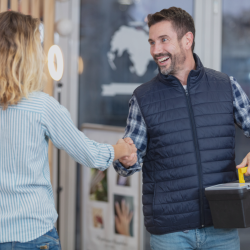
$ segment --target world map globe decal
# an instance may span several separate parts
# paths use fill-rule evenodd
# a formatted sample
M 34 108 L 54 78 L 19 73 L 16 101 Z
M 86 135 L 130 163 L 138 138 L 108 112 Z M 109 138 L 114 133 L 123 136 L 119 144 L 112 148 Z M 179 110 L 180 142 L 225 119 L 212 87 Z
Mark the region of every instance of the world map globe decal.
M 148 35 L 147 31 L 133 27 L 122 25 L 114 34 L 111 39 L 110 45 L 111 49 L 107 54 L 109 64 L 112 69 L 116 70 L 117 68 L 113 60 L 117 57 L 121 57 L 126 50 L 132 63 L 132 66 L 129 67 L 129 71 L 136 74 L 137 76 L 142 77 L 146 73 L 148 64 L 153 60 L 149 52 Z M 122 95 L 129 95 L 133 93 L 134 89 L 138 87 L 142 83 L 120 83 L 115 83 L 107 84 L 102 85 L 102 96 L 107 96 Z M 129 42 L 128 38 L 134 38 Z

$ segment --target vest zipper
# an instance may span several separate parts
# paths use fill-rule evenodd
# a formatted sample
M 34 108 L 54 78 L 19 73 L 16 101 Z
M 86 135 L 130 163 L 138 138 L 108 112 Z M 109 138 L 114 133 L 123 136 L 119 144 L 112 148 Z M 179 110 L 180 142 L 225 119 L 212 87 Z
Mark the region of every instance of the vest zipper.
M 198 167 L 199 181 L 199 185 L 200 191 L 199 189 L 200 198 L 201 216 L 201 223 L 202 229 L 204 226 L 204 210 L 203 197 L 202 180 L 203 180 L 202 175 L 202 169 L 200 155 L 198 149 L 199 148 L 198 145 L 197 133 L 194 118 L 193 111 L 189 94 L 188 89 L 187 87 L 185 90 L 188 106 L 189 113 L 191 121 L 193 134 L 195 146 L 196 155 Z M 188 79 L 189 81 L 189 76 Z

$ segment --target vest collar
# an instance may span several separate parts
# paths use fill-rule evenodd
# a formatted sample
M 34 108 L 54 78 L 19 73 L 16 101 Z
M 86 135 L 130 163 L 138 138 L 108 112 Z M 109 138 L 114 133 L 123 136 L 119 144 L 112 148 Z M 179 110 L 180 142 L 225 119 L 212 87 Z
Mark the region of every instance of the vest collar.
M 202 76 L 204 71 L 204 68 L 202 62 L 201 62 L 199 57 L 194 53 L 193 52 L 193 56 L 196 64 L 196 68 L 195 70 L 191 70 L 189 74 L 190 82 L 192 84 L 193 84 L 199 81 L 199 80 Z M 164 75 L 161 73 L 159 67 L 158 69 L 159 71 L 158 76 L 161 82 L 169 84 L 176 86 L 179 86 L 179 81 L 175 76 L 171 75 Z

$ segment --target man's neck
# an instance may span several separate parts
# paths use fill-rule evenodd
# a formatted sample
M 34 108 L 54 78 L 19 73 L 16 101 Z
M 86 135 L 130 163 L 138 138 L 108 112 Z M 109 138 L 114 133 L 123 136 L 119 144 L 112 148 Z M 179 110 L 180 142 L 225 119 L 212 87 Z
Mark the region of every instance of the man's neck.
M 191 70 L 195 70 L 196 66 L 195 61 L 193 57 L 193 54 L 192 57 L 186 59 L 185 64 L 184 64 L 182 69 L 178 70 L 175 74 L 173 74 L 181 83 L 183 85 L 187 85 L 187 82 L 188 76 Z

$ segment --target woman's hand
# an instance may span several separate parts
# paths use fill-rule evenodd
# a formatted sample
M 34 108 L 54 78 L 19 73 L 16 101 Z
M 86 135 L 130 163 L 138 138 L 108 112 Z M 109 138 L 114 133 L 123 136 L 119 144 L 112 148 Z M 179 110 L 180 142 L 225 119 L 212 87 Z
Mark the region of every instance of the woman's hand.
M 134 165 L 137 162 L 138 158 L 137 160 L 137 155 L 136 153 L 132 153 L 130 156 L 126 156 L 119 159 L 120 163 L 126 168 L 130 168 L 129 167 Z M 129 144 L 131 145 L 133 144 L 133 140 L 131 138 L 127 137 L 128 138 L 124 138 L 124 141 Z
M 135 144 L 134 144 L 132 139 L 128 137 L 128 138 L 123 139 L 119 139 L 117 143 L 118 146 L 118 144 L 122 144 L 126 145 L 128 152 L 127 150 L 127 155 L 122 158 L 128 158 L 133 154 L 137 152 L 137 148 L 135 146 Z
M 137 152 L 137 148 L 135 147 L 134 143 L 131 143 L 132 140 L 130 138 L 126 140 L 131 140 L 130 143 L 126 143 L 124 139 L 119 139 L 116 145 L 113 145 L 113 146 L 115 153 L 114 161 L 121 158 L 126 157 L 131 157 L 131 155 L 136 153 Z

